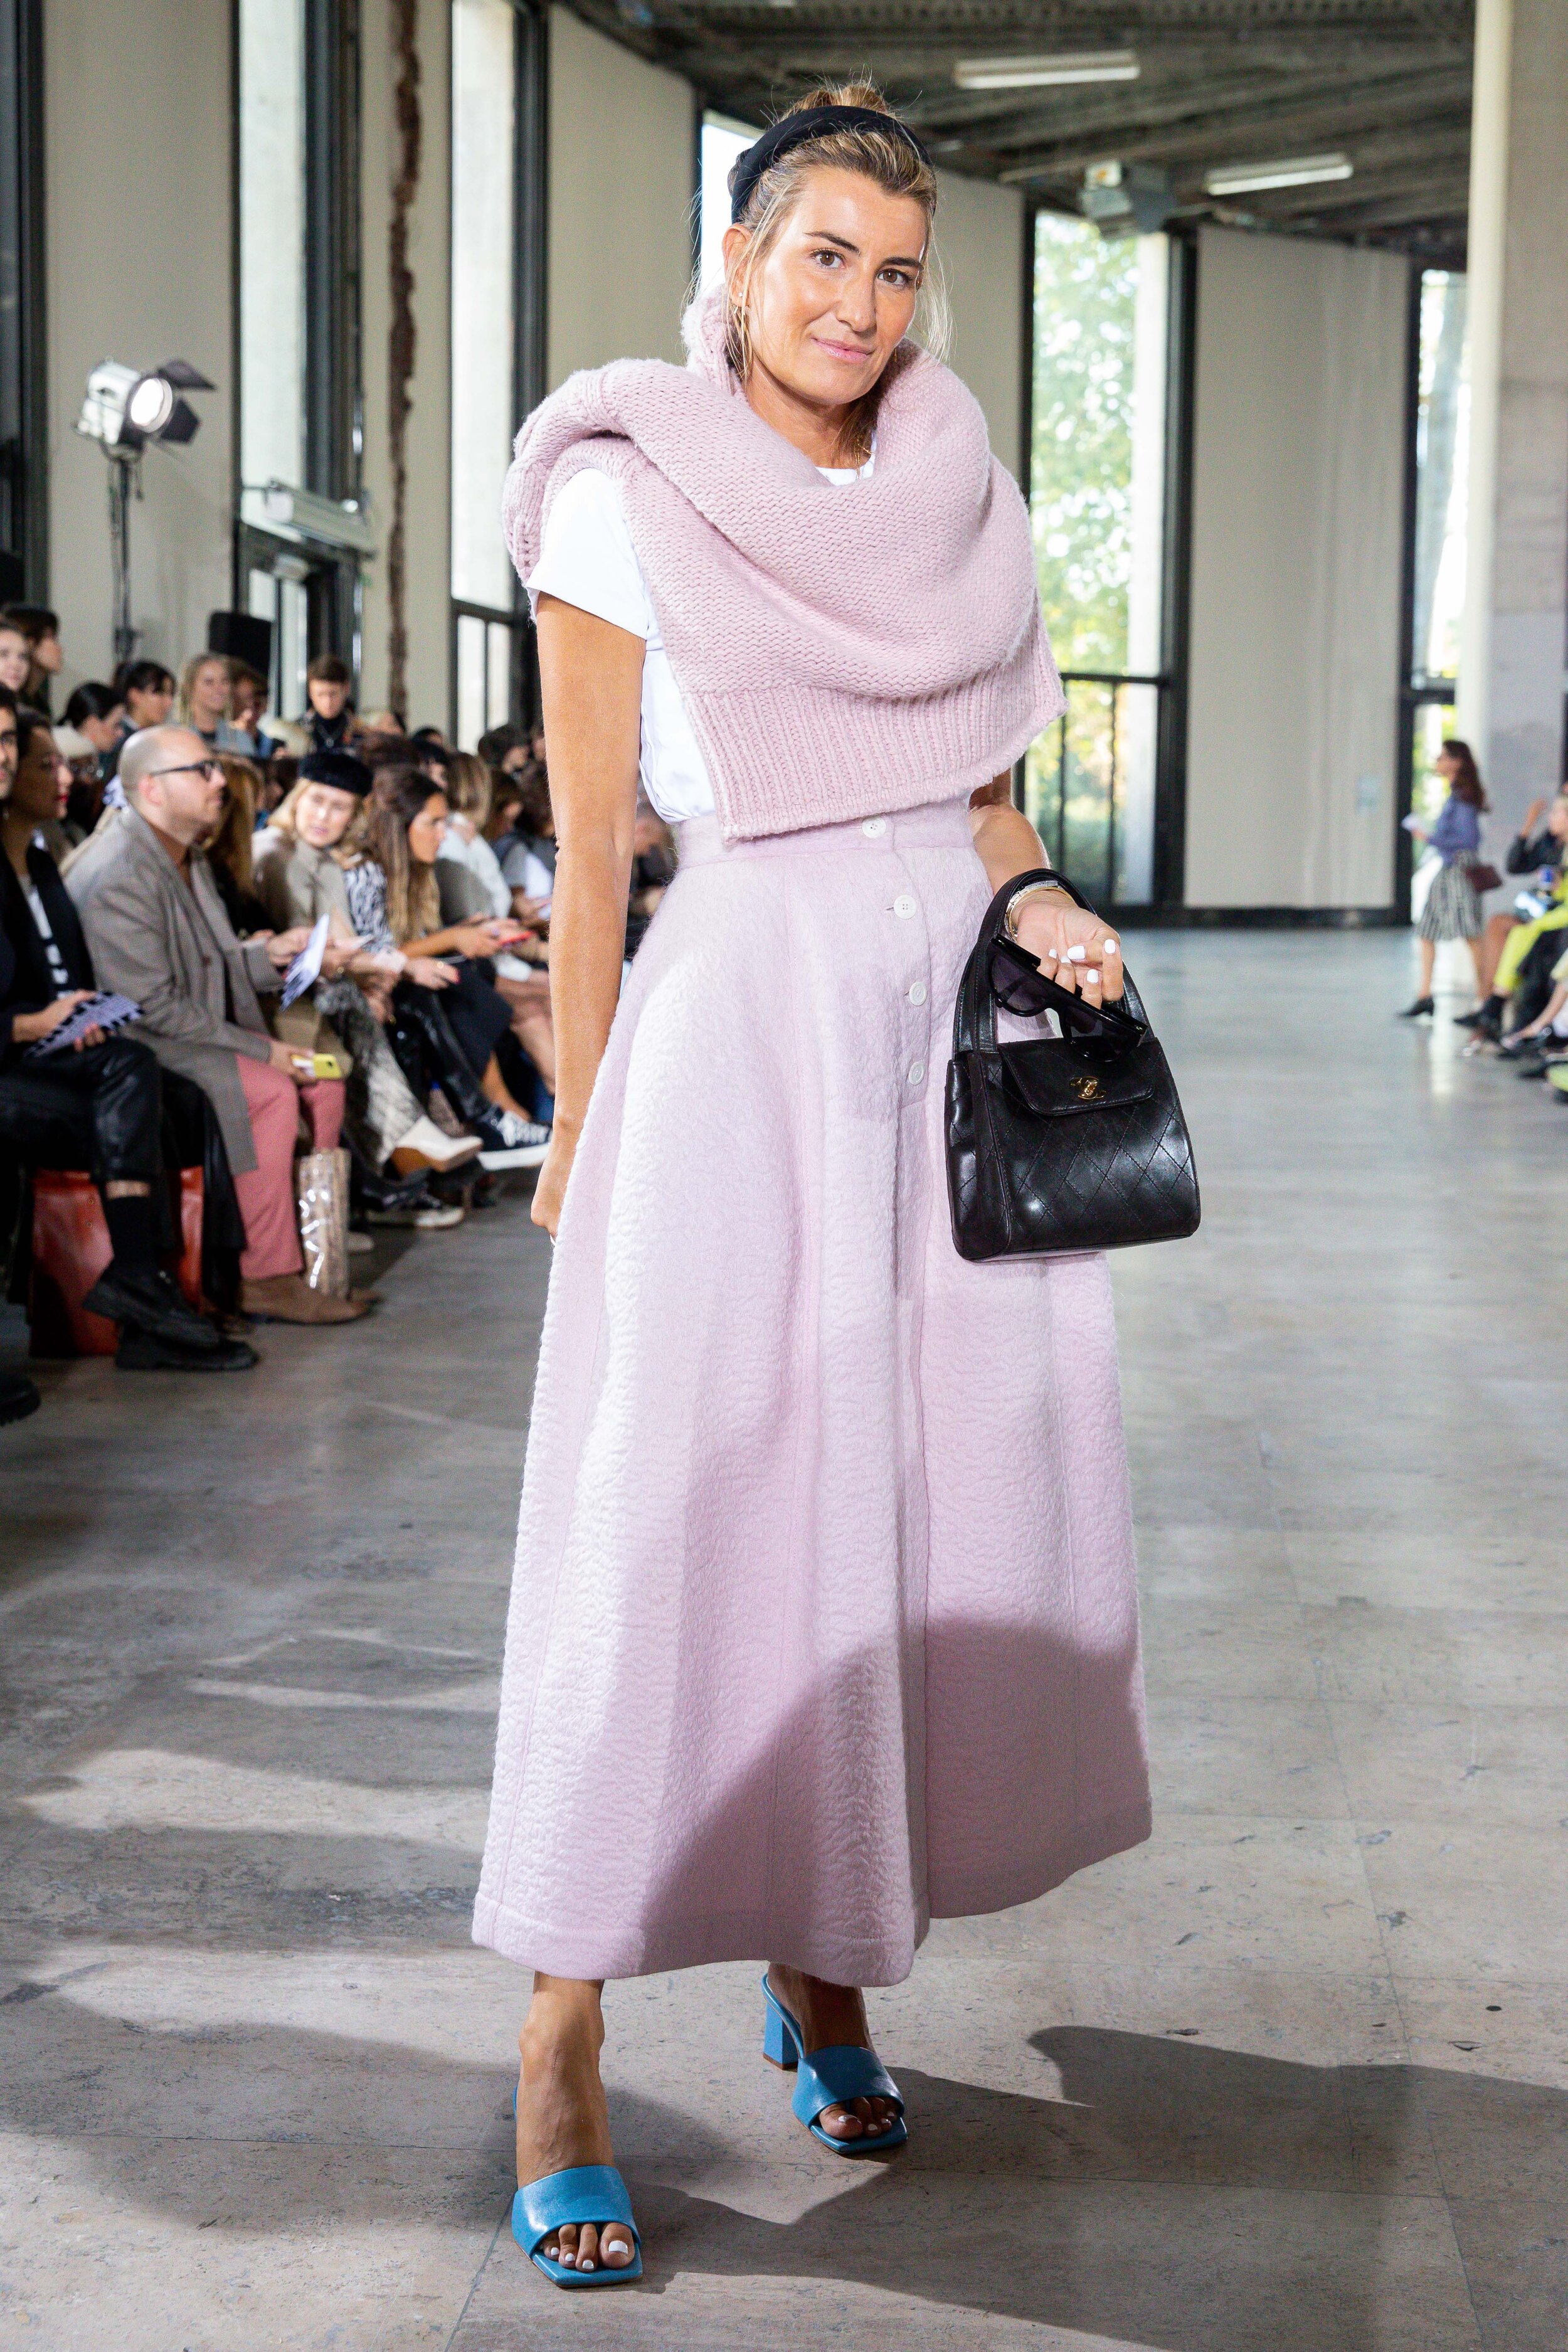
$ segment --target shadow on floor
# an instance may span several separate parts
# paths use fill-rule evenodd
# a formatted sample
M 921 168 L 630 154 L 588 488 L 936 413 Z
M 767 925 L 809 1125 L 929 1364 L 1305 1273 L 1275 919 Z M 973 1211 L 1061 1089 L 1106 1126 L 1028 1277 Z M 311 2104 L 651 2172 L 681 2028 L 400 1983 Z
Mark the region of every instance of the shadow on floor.
M 1034 2046 L 1060 2071 L 1061 2097 L 1012 2095 L 900 2067 L 912 2142 L 897 2159 L 850 2165 L 794 2147 L 782 2103 L 776 2148 L 812 2167 L 820 2201 L 795 2221 L 774 2223 L 667 2183 L 701 2179 L 731 2153 L 707 2126 L 651 2100 L 617 2098 L 615 2132 L 646 2240 L 643 2322 L 618 2321 L 595 2342 L 676 2342 L 645 2300 L 715 2281 L 763 2278 L 867 2288 L 1164 2352 L 1419 2352 L 1477 2341 L 1445 2198 L 1469 2201 L 1471 2286 L 1499 2323 L 1483 2339 L 1509 2352 L 1561 2352 L 1552 2294 L 1529 2271 L 1542 2200 L 1560 2196 L 1568 2147 L 1568 2097 L 1536 2086 L 1399 2065 L 1322 2069 L 1169 2039 L 1074 2028 L 1038 2033 Z M 491 2224 L 506 2206 L 510 2129 L 505 2078 L 388 2045 L 268 2026 L 152 2032 L 74 2004 L 68 1988 L 36 1985 L 0 2002 L 0 2111 L 12 2130 L 65 2139 L 101 2175 L 111 2210 L 137 2206 L 195 2226 L 267 2236 L 320 2225 Z M 502 2238 L 456 2341 L 463 2352 L 542 2340 L 518 2251 Z

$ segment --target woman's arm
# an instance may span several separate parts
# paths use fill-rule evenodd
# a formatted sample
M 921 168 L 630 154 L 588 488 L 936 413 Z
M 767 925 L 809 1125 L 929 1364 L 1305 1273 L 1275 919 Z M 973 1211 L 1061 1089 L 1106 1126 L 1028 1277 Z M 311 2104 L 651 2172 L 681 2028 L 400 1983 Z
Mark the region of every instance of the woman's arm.
M 1017 914 L 1016 935 L 1021 944 L 1038 958 L 1047 975 L 1070 991 L 1077 986 L 1092 1004 L 1121 996 L 1124 989 L 1119 939 L 1099 916 L 1080 910 L 1065 893 L 1052 892 L 1027 900 Z M 1037 834 L 1023 814 L 1011 804 L 1011 777 L 1005 773 L 972 796 L 970 816 L 973 842 L 994 894 L 1015 876 L 1050 866 Z
M 551 1147 L 536 1184 L 531 1217 L 554 1235 L 581 1129 L 618 1002 L 635 834 L 645 640 L 546 593 L 538 600 L 537 626 L 543 725 L 550 750 L 550 781 L 558 848 L 552 915 L 551 976 L 556 1052 L 555 1116 Z

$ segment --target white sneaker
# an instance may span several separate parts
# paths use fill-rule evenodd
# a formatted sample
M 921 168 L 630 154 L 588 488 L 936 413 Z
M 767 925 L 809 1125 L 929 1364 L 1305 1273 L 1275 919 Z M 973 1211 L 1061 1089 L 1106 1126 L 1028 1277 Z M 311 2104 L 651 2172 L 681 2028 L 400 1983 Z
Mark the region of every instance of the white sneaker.
M 550 1140 L 550 1129 L 498 1109 L 487 1124 L 497 1141 L 479 1150 L 479 1165 L 488 1171 L 538 1168 L 546 1157 Z
M 373 1238 L 367 1234 L 358 1232 L 351 1228 L 346 1237 L 346 1253 L 351 1255 L 369 1254 L 374 1252 L 374 1244 Z
M 442 1202 L 431 1194 L 407 1204 L 384 1208 L 371 1208 L 366 1211 L 367 1222 L 379 1226 L 423 1231 L 449 1230 L 464 1222 L 465 1211 L 460 1205 Z
M 474 1159 L 482 1150 L 479 1139 L 468 1134 L 455 1138 L 447 1135 L 428 1117 L 422 1115 L 396 1145 L 395 1151 L 414 1153 L 430 1169 L 453 1170 Z

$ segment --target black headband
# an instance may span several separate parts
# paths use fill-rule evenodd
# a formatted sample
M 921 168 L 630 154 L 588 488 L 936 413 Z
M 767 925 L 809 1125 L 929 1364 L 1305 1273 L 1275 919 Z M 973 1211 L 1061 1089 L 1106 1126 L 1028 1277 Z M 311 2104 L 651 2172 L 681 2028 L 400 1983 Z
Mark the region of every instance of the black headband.
M 731 198 L 731 223 L 737 223 L 760 178 L 780 156 L 801 144 L 837 131 L 855 130 L 879 131 L 903 141 L 922 163 L 931 164 L 930 153 L 917 135 L 897 117 L 876 110 L 856 105 L 826 105 L 785 114 L 738 156 L 728 179 Z

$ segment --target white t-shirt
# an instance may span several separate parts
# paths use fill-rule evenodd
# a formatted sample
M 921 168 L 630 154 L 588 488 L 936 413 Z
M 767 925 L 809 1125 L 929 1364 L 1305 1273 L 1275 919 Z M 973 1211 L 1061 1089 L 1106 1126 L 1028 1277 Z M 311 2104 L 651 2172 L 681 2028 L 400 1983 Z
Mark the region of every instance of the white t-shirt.
M 539 595 L 546 593 L 645 639 L 647 648 L 642 677 L 640 772 L 642 789 L 667 824 L 713 813 L 715 803 L 710 779 L 674 677 L 638 560 L 617 484 L 597 469 L 585 468 L 570 478 L 556 497 L 544 530 L 539 560 L 526 584 L 535 611 Z M 830 484 L 845 485 L 872 472 L 875 451 L 863 468 L 817 468 Z

